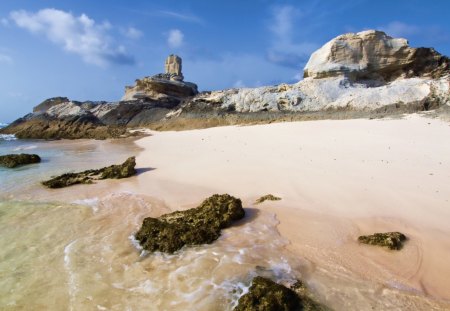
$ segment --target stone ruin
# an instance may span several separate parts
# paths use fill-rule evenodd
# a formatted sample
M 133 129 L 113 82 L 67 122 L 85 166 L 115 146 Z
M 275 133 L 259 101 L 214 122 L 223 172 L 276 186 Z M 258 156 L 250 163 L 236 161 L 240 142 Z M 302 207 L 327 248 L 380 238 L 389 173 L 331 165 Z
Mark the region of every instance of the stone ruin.
M 149 77 L 145 77 L 141 79 L 137 79 L 135 86 L 125 86 L 125 94 L 122 98 L 122 100 L 133 100 L 145 98 L 156 100 L 161 100 L 161 98 L 166 98 L 170 97 L 178 99 L 195 95 L 199 92 L 196 84 L 189 82 L 185 82 L 182 72 L 182 58 L 176 55 L 172 54 L 166 58 L 165 65 L 165 72 L 154 75 Z
M 152 76 L 152 78 L 168 80 L 177 81 L 183 81 L 184 77 L 182 73 L 182 58 L 176 55 L 172 54 L 166 58 L 165 65 L 165 73 L 155 74 L 157 75 Z

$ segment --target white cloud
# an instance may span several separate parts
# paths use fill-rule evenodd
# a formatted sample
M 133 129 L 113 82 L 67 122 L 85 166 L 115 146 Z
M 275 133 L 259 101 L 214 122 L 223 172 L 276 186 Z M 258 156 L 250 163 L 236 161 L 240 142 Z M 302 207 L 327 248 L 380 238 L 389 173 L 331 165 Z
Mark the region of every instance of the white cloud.
M 168 45 L 172 48 L 178 48 L 182 46 L 183 45 L 184 35 L 179 29 L 173 29 L 169 31 L 167 41 Z
M 420 28 L 414 25 L 412 25 L 397 21 L 393 21 L 385 26 L 382 26 L 378 28 L 383 31 L 387 34 L 393 37 L 407 37 L 413 35 L 419 34 L 420 32 Z
M 0 53 L 0 63 L 9 64 L 13 64 L 13 59 L 8 55 Z
M 0 22 L 3 26 L 9 26 L 9 22 L 8 19 L 4 18 L 2 18 L 1 17 Z
M 294 42 L 294 22 L 296 18 L 300 18 L 302 14 L 299 10 L 291 6 L 287 5 L 286 6 L 276 7 L 272 9 L 272 20 L 271 18 L 269 29 L 272 34 L 272 40 L 271 45 L 267 52 L 267 59 L 272 62 L 281 65 L 293 68 L 301 69 L 301 65 L 307 61 L 312 52 L 313 52 L 319 47 L 317 44 L 310 42 L 304 42 L 298 43 Z
M 142 37 L 143 36 L 143 32 L 138 29 L 137 29 L 133 27 L 129 27 L 129 28 L 123 30 L 122 33 L 127 37 L 131 39 L 136 40 Z
M 172 11 L 168 11 L 160 10 L 162 11 L 158 11 L 158 13 L 164 16 L 172 17 L 173 18 L 184 21 L 189 22 L 200 24 L 204 24 L 204 22 L 202 19 L 195 15 L 186 13 L 181 13 Z
M 28 12 L 23 10 L 10 12 L 10 17 L 18 27 L 25 29 L 34 34 L 43 35 L 47 37 L 50 41 L 60 46 L 66 51 L 80 55 L 85 62 L 101 66 L 104 66 L 111 63 L 128 64 L 134 63 L 134 59 L 128 54 L 123 46 L 115 46 L 112 39 L 106 32 L 113 27 L 107 22 L 99 24 L 84 14 L 77 17 L 68 12 L 54 9 L 44 9 L 34 13 Z

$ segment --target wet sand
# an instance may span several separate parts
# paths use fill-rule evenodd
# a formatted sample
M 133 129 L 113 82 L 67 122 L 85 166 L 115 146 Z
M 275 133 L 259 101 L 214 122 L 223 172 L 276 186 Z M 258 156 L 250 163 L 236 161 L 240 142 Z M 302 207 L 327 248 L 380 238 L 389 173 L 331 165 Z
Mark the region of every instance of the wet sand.
M 226 127 L 178 132 L 156 132 L 136 143 L 145 150 L 136 159 L 141 172 L 136 178 L 115 185 L 118 191 L 132 191 L 160 198 L 172 209 L 183 209 L 214 193 L 228 193 L 242 198 L 247 206 L 251 206 L 257 197 L 269 193 L 282 197 L 281 201 L 263 203 L 257 207 L 275 213 L 280 223 L 277 230 L 290 241 L 288 250 L 297 256 L 310 260 L 316 267 L 338 275 L 343 272 L 377 284 L 380 293 L 385 289 L 394 288 L 439 299 L 450 300 L 450 266 L 447 262 L 450 258 L 450 145 L 448 141 L 450 125 L 445 122 L 413 115 L 401 120 L 359 120 L 299 122 L 239 127 Z M 398 252 L 357 244 L 357 235 L 383 231 L 401 231 L 410 238 L 402 251 Z

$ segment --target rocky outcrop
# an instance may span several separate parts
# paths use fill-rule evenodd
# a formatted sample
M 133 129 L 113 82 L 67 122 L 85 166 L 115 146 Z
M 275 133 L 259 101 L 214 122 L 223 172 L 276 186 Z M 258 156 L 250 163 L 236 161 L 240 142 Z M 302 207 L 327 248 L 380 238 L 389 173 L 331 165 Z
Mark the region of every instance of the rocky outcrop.
M 152 252 L 158 251 L 163 252 L 172 253 L 180 249 L 186 245 L 198 245 L 211 243 L 219 238 L 222 229 L 229 227 L 232 223 L 244 217 L 245 213 L 240 199 L 235 198 L 227 194 L 219 195 L 216 194 L 203 201 L 201 205 L 195 208 L 184 211 L 179 211 L 164 215 L 158 218 L 153 218 L 149 217 L 144 219 L 142 226 L 135 235 L 136 240 L 139 242 L 143 249 Z
M 112 179 L 120 179 L 130 177 L 136 174 L 135 165 L 135 157 L 129 157 L 123 164 L 119 165 L 114 165 L 106 167 L 99 169 L 89 170 L 77 173 L 68 173 L 58 176 L 46 181 L 42 182 L 43 185 L 49 188 L 61 188 L 66 187 L 77 184 L 92 184 L 95 180 Z
M 182 60 L 179 56 L 171 54 L 165 61 L 165 73 L 157 74 L 151 77 L 147 77 L 136 80 L 135 86 L 127 86 L 125 89 L 125 94 L 122 100 L 150 99 L 151 100 L 171 100 L 180 103 L 183 98 L 194 96 L 199 92 L 196 84 L 189 82 L 184 82 L 184 77 L 182 73 Z
M 329 310 L 325 307 L 324 307 L 310 298 L 305 293 L 305 288 L 302 282 L 297 282 L 292 289 L 284 286 L 264 277 L 258 276 L 252 280 L 252 284 L 247 293 L 240 297 L 238 304 L 234 311 L 276 310 L 297 311 L 314 311 Z
M 54 97 L 46 100 L 41 103 L 33 108 L 33 112 L 43 112 L 49 109 L 54 106 L 59 105 L 59 104 L 69 102 L 69 99 L 66 97 Z
M 386 247 L 392 250 L 400 250 L 403 246 L 403 244 L 407 239 L 405 235 L 399 232 L 388 232 L 386 233 L 376 233 L 372 235 L 364 235 L 358 237 L 358 241 L 361 243 Z
M 384 82 L 389 82 L 399 78 L 426 77 L 437 79 L 449 74 L 450 68 L 450 59 L 441 55 L 431 48 L 411 48 L 406 39 L 395 39 L 380 31 L 370 30 L 364 32 L 346 34 L 336 37 L 312 54 L 304 70 L 304 77 L 321 78 L 344 76 L 354 81 L 359 80 L 380 80 Z
M 6 155 L 0 156 L 0 166 L 9 168 L 13 168 L 24 165 L 31 164 L 40 163 L 41 159 L 38 155 L 34 154 L 10 154 Z
M 166 72 L 136 80 L 135 86 L 127 87 L 122 102 L 79 102 L 61 98 L 49 99 L 36 107 L 35 112 L 0 130 L 1 134 L 15 134 L 19 138 L 97 138 L 122 137 L 127 135 L 126 128 L 143 126 L 158 130 L 180 130 L 239 124 L 248 124 L 303 120 L 364 118 L 375 118 L 450 107 L 450 87 L 449 60 L 432 49 L 409 47 L 405 39 L 394 39 L 379 31 L 367 31 L 358 33 L 342 35 L 330 41 L 312 55 L 304 70 L 306 78 L 298 83 L 254 88 L 231 89 L 199 93 L 195 84 L 183 81 L 181 58 L 175 55 L 170 55 L 165 64 Z

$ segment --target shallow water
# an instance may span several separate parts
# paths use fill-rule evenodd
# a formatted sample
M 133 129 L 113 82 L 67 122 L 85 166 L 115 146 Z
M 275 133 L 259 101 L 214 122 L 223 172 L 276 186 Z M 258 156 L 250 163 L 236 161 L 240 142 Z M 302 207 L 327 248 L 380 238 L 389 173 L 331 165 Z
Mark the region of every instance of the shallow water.
M 183 249 L 172 255 L 160 254 L 146 254 L 139 249 L 132 237 L 145 217 L 165 214 L 171 210 L 157 199 L 129 192 L 113 193 L 100 197 L 94 195 L 86 199 L 63 199 L 42 191 L 39 181 L 62 172 L 93 168 L 120 162 L 139 151 L 131 142 L 66 141 L 52 142 L 32 141 L 9 141 L 0 144 L 0 154 L 23 151 L 37 153 L 43 157 L 43 163 L 11 170 L 0 169 L 0 309 L 7 310 L 232 310 L 240 296 L 247 291 L 254 275 L 264 275 L 286 284 L 293 283 L 297 277 L 305 280 L 319 300 L 339 310 L 444 310 L 448 305 L 427 298 L 405 288 L 387 287 L 368 280 L 360 280 L 342 266 L 336 265 L 319 267 L 286 251 L 287 240 L 278 233 L 276 215 L 263 209 L 246 207 L 246 218 L 232 227 L 223 231 L 222 236 L 213 244 Z

